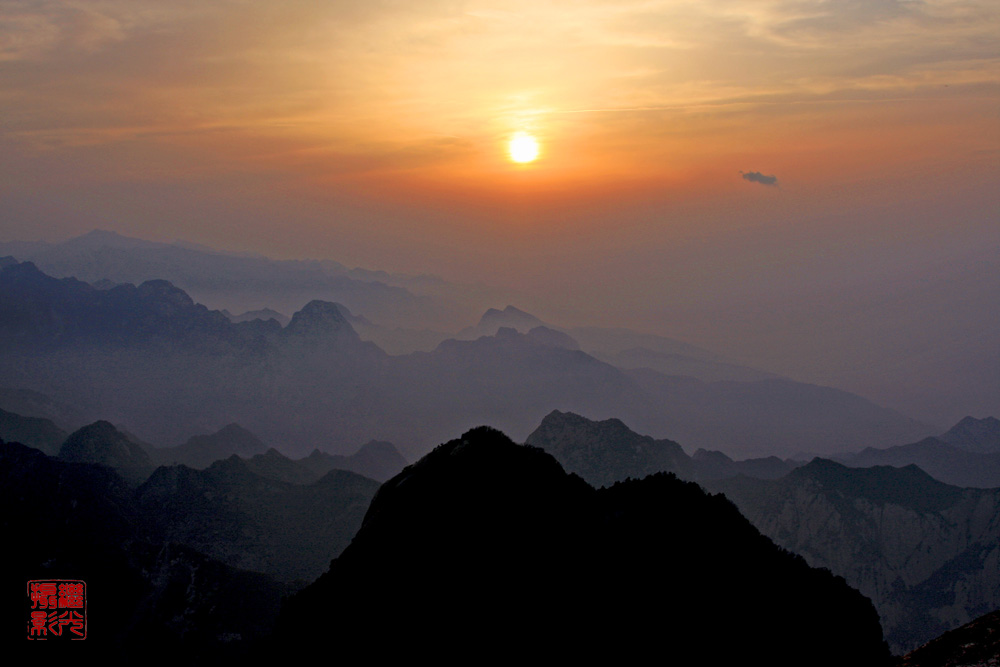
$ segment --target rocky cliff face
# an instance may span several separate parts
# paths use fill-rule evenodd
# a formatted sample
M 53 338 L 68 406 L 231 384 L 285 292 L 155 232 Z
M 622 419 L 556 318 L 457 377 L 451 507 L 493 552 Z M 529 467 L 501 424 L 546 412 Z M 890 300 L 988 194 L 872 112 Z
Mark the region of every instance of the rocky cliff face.
M 723 491 L 755 526 L 781 546 L 803 556 L 814 567 L 826 567 L 874 601 L 891 647 L 896 653 L 908 650 L 1000 606 L 1000 490 L 961 489 L 937 482 L 915 467 L 852 469 L 819 459 L 777 481 L 735 479 L 707 484 L 713 489 Z

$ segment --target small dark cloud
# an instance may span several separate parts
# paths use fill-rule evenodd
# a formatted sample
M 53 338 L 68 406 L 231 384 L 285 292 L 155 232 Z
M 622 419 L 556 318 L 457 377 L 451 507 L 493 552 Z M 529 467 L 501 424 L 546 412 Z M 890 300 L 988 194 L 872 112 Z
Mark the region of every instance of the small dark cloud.
M 772 175 L 765 175 L 760 172 L 750 171 L 752 172 L 746 172 L 740 171 L 743 179 L 748 181 L 770 186 L 776 186 L 778 180 L 776 176 Z

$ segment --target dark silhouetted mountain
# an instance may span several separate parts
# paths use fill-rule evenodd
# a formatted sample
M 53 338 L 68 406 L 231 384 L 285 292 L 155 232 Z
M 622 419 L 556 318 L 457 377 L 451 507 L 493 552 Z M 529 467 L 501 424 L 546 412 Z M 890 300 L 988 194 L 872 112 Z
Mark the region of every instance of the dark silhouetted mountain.
M 684 479 L 694 478 L 693 464 L 678 443 L 668 440 L 658 440 L 635 433 L 616 418 L 595 422 L 575 414 L 552 411 L 525 441 L 527 445 L 538 447 L 550 454 L 569 472 L 577 474 L 595 487 L 607 486 L 627 478 L 640 479 L 657 472 L 671 472 Z
M 18 442 L 40 450 L 49 455 L 57 455 L 63 442 L 67 438 L 67 433 L 55 425 L 51 420 L 35 417 L 26 417 L 0 409 L 0 440 L 11 442 Z
M 812 566 L 828 568 L 872 599 L 880 615 L 892 650 L 903 653 L 1000 605 L 1000 572 L 994 564 L 1000 559 L 1000 490 L 963 489 L 939 482 L 914 465 L 898 468 L 883 466 L 859 469 L 818 458 L 780 479 L 771 481 L 743 478 L 704 483 L 710 489 L 724 492 L 753 524 L 780 545 L 803 556 Z
M 267 452 L 268 448 L 259 438 L 238 424 L 231 423 L 213 434 L 193 436 L 185 443 L 176 447 L 152 449 L 149 453 L 158 465 L 182 465 L 198 469 L 206 468 L 214 462 L 228 458 L 234 455 L 247 458 Z
M 850 466 L 859 468 L 881 465 L 897 467 L 916 465 L 935 478 L 946 483 L 962 487 L 993 488 L 1000 487 L 1000 453 L 981 453 L 956 447 L 938 438 L 927 438 L 916 443 L 883 449 L 868 448 L 854 454 L 838 456 L 837 460 Z
M 152 460 L 142 445 L 134 440 L 107 421 L 97 421 L 70 434 L 60 448 L 58 456 L 63 461 L 104 465 L 113 468 L 127 480 L 133 483 L 138 483 L 146 479 L 154 467 Z
M 165 545 L 152 539 L 156 518 L 137 504 L 134 491 L 109 467 L 61 461 L 19 444 L 0 444 L 0 529 L 8 543 L 17 547 L 7 550 L 1 579 L 4 592 L 23 596 L 26 581 L 37 579 L 80 579 L 86 581 L 89 628 L 84 646 L 108 664 L 200 659 L 237 659 L 246 654 L 248 644 L 268 631 L 277 613 L 282 594 L 288 591 L 265 575 L 235 570 L 180 545 Z M 8 657 L 18 658 L 14 648 L 25 644 L 23 607 L 7 604 L 2 613 L 4 643 Z M 48 657 L 61 656 L 60 645 L 49 641 Z M 151 647 L 155 647 L 155 659 L 150 656 Z
M 974 452 L 987 453 L 1000 453 L 1000 420 L 993 417 L 989 417 L 982 419 L 976 419 L 972 417 L 965 417 L 947 432 L 940 436 L 940 439 L 962 449 Z
M 762 537 L 722 496 L 707 496 L 699 487 L 662 474 L 597 490 L 564 471 L 551 456 L 535 448 L 515 445 L 501 433 L 483 426 L 441 446 L 381 486 L 355 539 L 319 580 L 292 598 L 283 610 L 275 640 L 276 656 L 292 642 L 302 650 L 329 646 L 331 628 L 337 628 L 337 654 L 352 662 L 367 656 L 382 660 L 429 657 L 446 664 L 512 659 L 630 663 L 659 654 L 678 664 L 881 665 L 889 658 L 872 604 L 827 571 L 815 570 Z
M 378 482 L 347 471 L 334 470 L 310 485 L 295 484 L 268 479 L 252 472 L 247 462 L 234 455 L 201 471 L 182 466 L 160 467 L 138 491 L 140 507 L 160 517 L 164 529 L 159 539 L 186 545 L 235 567 L 266 573 L 284 581 L 310 581 L 327 569 L 330 559 L 340 553 L 356 532 L 366 509 L 379 486 Z
M 906 655 L 899 663 L 899 667 L 997 667 L 1000 663 L 1000 611 L 995 611 L 978 618 L 929 642 L 920 648 Z

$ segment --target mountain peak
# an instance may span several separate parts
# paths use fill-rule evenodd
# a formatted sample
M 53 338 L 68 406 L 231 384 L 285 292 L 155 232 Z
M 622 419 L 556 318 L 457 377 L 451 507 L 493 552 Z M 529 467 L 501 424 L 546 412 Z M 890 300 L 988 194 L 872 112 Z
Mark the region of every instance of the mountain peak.
M 1000 452 L 1000 420 L 992 416 L 981 419 L 967 416 L 945 433 L 941 435 L 941 439 L 959 448 L 974 452 L 987 453 Z
M 848 497 L 863 497 L 873 502 L 897 505 L 920 511 L 938 511 L 951 506 L 962 497 L 963 489 L 936 480 L 919 467 L 913 464 L 901 467 L 879 466 L 864 468 L 852 468 L 830 460 L 817 457 L 807 464 L 792 471 L 787 477 L 791 479 L 809 479 L 821 485 L 826 491 L 838 493 Z
M 357 338 L 357 334 L 344 316 L 340 305 L 336 303 L 318 300 L 313 300 L 306 304 L 302 309 L 295 313 L 284 331 L 289 335 L 304 337 L 312 337 L 332 335 L 346 335 L 352 338 Z
M 553 455 L 568 471 L 579 475 L 594 486 L 605 486 L 630 478 L 639 479 L 658 472 L 670 472 L 683 477 L 690 477 L 692 464 L 680 445 L 670 440 L 655 440 L 651 437 L 633 432 L 621 419 L 611 418 L 601 421 L 593 421 L 574 413 L 553 410 L 528 437 L 525 443 L 540 448 Z
M 137 293 L 141 298 L 156 301 L 158 306 L 161 310 L 168 309 L 174 309 L 178 311 L 189 308 L 195 305 L 194 300 L 183 290 L 177 287 L 167 280 L 157 279 L 143 282 L 137 289 Z
M 484 327 L 505 326 L 514 328 L 523 333 L 538 326 L 543 326 L 545 323 L 535 316 L 510 305 L 508 305 L 502 311 L 494 308 L 488 309 L 481 318 L 478 327 Z
M 361 650 L 379 637 L 394 636 L 392 659 L 405 658 L 410 647 L 432 635 L 442 636 L 443 662 L 457 662 L 488 644 L 496 644 L 503 660 L 529 652 L 559 655 L 566 661 L 633 662 L 669 644 L 671 657 L 682 665 L 705 661 L 706 647 L 726 639 L 709 657 L 713 664 L 763 661 L 772 665 L 878 665 L 889 657 L 872 603 L 828 572 L 810 569 L 805 561 L 765 541 L 729 501 L 665 474 L 597 491 L 563 470 L 554 457 L 534 447 L 518 446 L 498 430 L 480 426 L 437 448 L 380 487 L 354 540 L 317 581 L 288 600 L 275 634 L 279 646 L 294 637 L 321 645 L 325 628 L 336 626 Z M 666 601 L 650 609 L 649 600 Z
M 72 433 L 63 444 L 59 453 L 59 458 L 70 462 L 96 463 L 118 468 L 142 467 L 152 465 L 149 455 L 135 442 L 109 422 L 103 420 L 99 420 Z

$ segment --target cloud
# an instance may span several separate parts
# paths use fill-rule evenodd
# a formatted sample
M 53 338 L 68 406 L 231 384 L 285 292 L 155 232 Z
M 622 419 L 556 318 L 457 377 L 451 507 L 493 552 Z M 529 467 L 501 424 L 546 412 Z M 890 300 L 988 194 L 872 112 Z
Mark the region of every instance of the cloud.
M 776 186 L 778 180 L 775 175 L 764 175 L 763 173 L 754 171 L 748 172 L 740 171 L 743 179 L 748 181 L 770 186 Z

